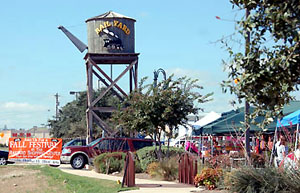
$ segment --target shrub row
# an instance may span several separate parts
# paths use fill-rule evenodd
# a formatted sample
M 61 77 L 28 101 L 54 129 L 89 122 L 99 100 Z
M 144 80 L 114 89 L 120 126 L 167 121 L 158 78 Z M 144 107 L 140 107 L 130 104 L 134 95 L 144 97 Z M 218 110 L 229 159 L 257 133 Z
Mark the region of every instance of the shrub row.
M 95 171 L 99 173 L 104 173 L 109 174 L 115 172 L 121 172 L 122 168 L 123 170 L 124 162 L 126 154 L 122 152 L 114 152 L 112 153 L 105 153 L 101 154 L 95 158 L 94 163 Z
M 153 162 L 158 162 L 158 158 L 157 151 L 155 151 L 155 147 L 153 146 L 149 147 L 146 147 L 139 150 L 136 153 L 140 163 L 141 169 L 144 173 L 146 171 L 149 164 Z M 179 156 L 180 155 L 184 152 L 184 149 L 175 147 L 169 147 L 169 157 L 173 157 L 177 155 Z M 162 156 L 163 158 L 167 157 L 168 148 L 166 146 L 162 146 Z M 158 151 L 158 147 L 156 147 L 157 149 Z
M 104 153 L 100 155 L 95 158 L 94 163 L 95 170 L 96 172 L 109 174 L 115 172 L 120 172 L 123 170 L 125 159 L 126 153 L 120 152 L 115 152 L 111 153 Z M 158 158 L 157 153 L 155 150 L 155 147 L 146 147 L 139 150 L 135 153 L 136 157 L 135 158 L 135 172 L 137 173 L 146 172 L 148 165 L 153 162 L 158 162 Z M 171 147 L 169 149 L 169 156 L 172 157 L 176 156 L 178 157 L 182 152 L 183 154 L 184 150 L 179 148 Z M 160 164 L 160 168 L 165 168 L 165 170 L 168 170 L 168 168 L 174 168 L 173 164 L 168 164 L 175 161 L 163 161 L 161 165 Z M 167 147 L 162 147 L 162 158 L 166 157 L 168 149 Z M 170 171 L 166 171 L 164 172 L 171 173 L 171 171 Z M 172 176 L 174 174 L 169 174 Z

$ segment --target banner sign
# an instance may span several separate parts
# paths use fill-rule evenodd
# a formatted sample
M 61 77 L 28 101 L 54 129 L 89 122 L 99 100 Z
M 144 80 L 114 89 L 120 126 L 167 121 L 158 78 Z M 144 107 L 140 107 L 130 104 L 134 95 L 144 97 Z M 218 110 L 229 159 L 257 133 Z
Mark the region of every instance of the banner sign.
M 17 161 L 29 163 L 42 164 L 60 165 L 60 159 L 62 148 L 62 139 L 52 138 L 9 138 L 9 155 L 8 159 L 11 161 Z

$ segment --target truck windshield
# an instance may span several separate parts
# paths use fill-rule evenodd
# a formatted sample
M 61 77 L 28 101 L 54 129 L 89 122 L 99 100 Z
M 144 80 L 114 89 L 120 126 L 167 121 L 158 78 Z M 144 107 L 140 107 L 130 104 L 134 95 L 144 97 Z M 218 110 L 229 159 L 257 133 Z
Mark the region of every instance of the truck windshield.
M 93 146 L 99 142 L 102 138 L 99 138 L 95 140 L 88 144 L 87 146 Z

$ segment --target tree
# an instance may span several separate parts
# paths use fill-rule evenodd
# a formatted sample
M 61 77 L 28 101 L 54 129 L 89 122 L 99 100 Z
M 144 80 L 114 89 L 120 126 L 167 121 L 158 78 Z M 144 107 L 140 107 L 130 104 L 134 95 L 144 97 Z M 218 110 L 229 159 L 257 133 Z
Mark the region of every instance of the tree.
M 66 104 L 60 111 L 58 120 L 54 119 L 48 121 L 51 128 L 51 134 L 55 137 L 64 138 L 68 138 L 81 137 L 85 138 L 87 129 L 86 122 L 87 97 L 86 92 L 81 92 L 76 100 Z M 119 99 L 112 94 L 112 92 L 108 92 L 97 104 L 97 106 L 110 106 L 117 107 L 120 103 Z M 111 113 L 102 113 L 97 115 L 99 115 L 101 119 L 105 120 L 109 120 Z M 96 131 L 95 130 L 96 137 L 101 137 L 101 129 L 95 125 L 94 127 Z M 101 88 L 101 89 L 95 92 L 95 95 L 97 95 L 105 88 Z
M 203 96 L 198 92 L 203 88 L 196 84 L 197 80 L 192 80 L 185 77 L 173 80 L 173 75 L 166 80 L 160 83 L 155 87 L 152 85 L 143 86 L 144 78 L 140 84 L 139 89 L 132 92 L 124 102 L 125 109 L 121 109 L 113 113 L 112 120 L 127 133 L 138 132 L 142 134 L 151 136 L 153 139 L 153 135 L 156 133 L 159 144 L 159 153 L 161 149 L 160 137 L 163 132 L 167 133 L 169 137 L 172 137 L 171 130 L 179 125 L 187 125 L 187 115 L 192 114 L 196 114 L 202 108 L 196 107 L 195 102 L 199 104 L 208 101 L 212 93 Z M 167 126 L 172 129 L 169 130 L 165 127 Z
M 290 93 L 296 90 L 296 84 L 298 83 L 300 72 L 300 55 L 299 57 L 300 49 L 300 1 L 296 0 L 279 0 L 275 1 L 265 0 L 231 0 L 233 7 L 241 9 L 247 8 L 251 12 L 248 17 L 237 22 L 239 27 L 240 34 L 246 39 L 250 35 L 250 40 L 248 48 L 249 52 L 247 54 L 239 52 L 234 52 L 232 48 L 227 47 L 232 61 L 226 64 L 229 70 L 228 80 L 223 81 L 223 87 L 225 91 L 229 90 L 237 95 L 239 99 L 244 99 L 249 102 L 252 106 L 256 107 L 256 111 L 252 115 L 252 119 L 259 115 L 265 114 L 266 118 L 280 115 L 283 106 L 295 98 Z M 236 84 L 231 84 L 235 80 Z

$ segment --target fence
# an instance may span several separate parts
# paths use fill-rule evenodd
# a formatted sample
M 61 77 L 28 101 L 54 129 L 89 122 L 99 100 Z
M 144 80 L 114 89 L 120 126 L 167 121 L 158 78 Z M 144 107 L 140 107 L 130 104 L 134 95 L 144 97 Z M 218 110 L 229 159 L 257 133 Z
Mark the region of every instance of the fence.
M 178 173 L 179 177 L 179 182 L 182 183 L 194 185 L 194 179 L 197 173 L 197 159 L 190 153 L 185 153 L 180 156 L 179 163 Z

